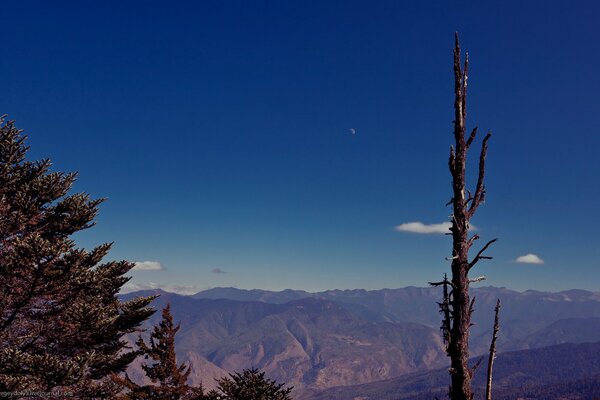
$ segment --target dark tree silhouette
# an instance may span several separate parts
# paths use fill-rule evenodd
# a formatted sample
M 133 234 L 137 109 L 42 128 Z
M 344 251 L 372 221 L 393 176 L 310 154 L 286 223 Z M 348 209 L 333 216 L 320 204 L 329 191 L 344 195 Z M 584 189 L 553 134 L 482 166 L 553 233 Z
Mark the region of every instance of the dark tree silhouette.
M 500 326 L 499 321 L 499 314 L 501 303 L 498 298 L 495 310 L 495 315 L 493 331 L 491 343 L 489 353 L 487 374 L 486 391 L 486 400 L 492 400 L 492 381 L 493 365 L 496 355 L 496 342 Z
M 148 399 L 163 400 L 200 400 L 204 398 L 202 387 L 190 387 L 187 383 L 187 379 L 191 371 L 191 366 L 183 364 L 178 365 L 176 360 L 175 345 L 175 337 L 180 328 L 180 324 L 175 327 L 170 309 L 170 303 L 162 310 L 162 320 L 152 331 L 148 345 L 140 335 L 136 343 L 139 348 L 139 353 L 151 363 L 142 364 L 142 369 L 154 385 L 137 385 L 125 373 L 125 377 L 113 376 L 114 381 L 124 386 L 125 394 L 120 395 L 117 399 L 130 400 L 144 400 Z
M 497 239 L 488 241 L 473 258 L 469 261 L 469 251 L 480 235 L 469 236 L 470 222 L 478 208 L 484 202 L 486 191 L 484 182 L 487 145 L 492 133 L 487 133 L 483 140 L 479 158 L 478 177 L 474 194 L 466 189 L 466 171 L 467 153 L 477 134 L 476 126 L 467 138 L 466 133 L 468 62 L 468 53 L 465 57 L 464 67 L 461 67 L 461 55 L 458 36 L 456 33 L 454 52 L 454 90 L 455 94 L 454 109 L 455 113 L 454 124 L 454 132 L 455 144 L 450 148 L 449 167 L 452 178 L 453 197 L 447 204 L 453 207 L 450 232 L 453 240 L 452 262 L 451 266 L 452 276 L 450 281 L 445 277 L 442 282 L 431 283 L 444 286 L 444 297 L 439 309 L 443 316 L 442 329 L 448 355 L 451 361 L 450 373 L 451 377 L 450 398 L 454 400 L 471 400 L 473 396 L 471 380 L 475 369 L 468 366 L 469 354 L 469 334 L 475 298 L 471 299 L 469 293 L 469 283 L 486 279 L 482 277 L 470 279 L 469 272 L 479 261 L 492 258 L 483 254 Z
M 293 388 L 283 388 L 284 384 L 278 384 L 276 381 L 265 378 L 265 373 L 255 369 L 247 369 L 240 373 L 230 374 L 230 377 L 221 378 L 217 380 L 218 386 L 218 391 L 211 391 L 207 396 L 207 400 L 291 400 L 290 394 Z
M 0 117 L 0 392 L 66 390 L 78 398 L 105 397 L 113 390 L 108 375 L 124 370 L 137 354 L 128 351 L 122 335 L 132 332 L 155 311 L 148 307 L 152 297 L 138 298 L 125 302 L 118 301 L 117 292 L 130 279 L 124 276 L 134 265 L 126 261 L 101 263 L 112 245 L 105 244 L 88 251 L 76 247 L 71 235 L 92 226 L 101 200 L 93 200 L 85 193 L 68 194 L 76 178 L 76 173 L 50 172 L 50 160 L 26 161 L 26 138 L 13 122 Z

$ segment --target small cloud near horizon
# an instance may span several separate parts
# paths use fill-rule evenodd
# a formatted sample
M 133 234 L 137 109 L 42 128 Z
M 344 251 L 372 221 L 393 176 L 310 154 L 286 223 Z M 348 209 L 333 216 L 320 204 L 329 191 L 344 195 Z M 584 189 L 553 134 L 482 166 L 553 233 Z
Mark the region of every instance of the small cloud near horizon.
M 135 261 L 134 266 L 131 270 L 139 271 L 144 270 L 148 271 L 149 270 L 163 270 L 165 269 L 160 262 L 156 261 Z
M 451 226 L 451 222 L 447 222 L 436 224 L 425 224 L 418 222 L 413 222 L 403 223 L 395 227 L 395 230 L 402 232 L 416 233 L 423 234 L 441 234 L 448 233 Z
M 403 223 L 394 228 L 396 231 L 412 233 L 425 234 L 445 234 L 450 232 L 449 230 L 452 225 L 452 222 L 446 222 L 435 224 L 425 224 L 419 221 Z M 478 229 L 475 226 L 471 224 L 468 231 L 474 231 Z
M 520 263 L 531 264 L 535 264 L 539 265 L 544 264 L 544 260 L 543 260 L 538 256 L 532 253 L 530 253 L 525 255 L 517 257 L 515 261 L 515 262 Z
M 144 290 L 150 290 L 159 289 L 164 291 L 178 294 L 183 295 L 190 295 L 195 294 L 204 289 L 198 286 L 194 285 L 185 285 L 163 284 L 153 282 L 143 283 L 135 283 L 127 282 L 121 289 L 120 294 L 124 294 Z
M 228 272 L 226 271 L 225 271 L 218 267 L 211 269 L 212 274 L 213 273 L 218 274 L 225 274 Z

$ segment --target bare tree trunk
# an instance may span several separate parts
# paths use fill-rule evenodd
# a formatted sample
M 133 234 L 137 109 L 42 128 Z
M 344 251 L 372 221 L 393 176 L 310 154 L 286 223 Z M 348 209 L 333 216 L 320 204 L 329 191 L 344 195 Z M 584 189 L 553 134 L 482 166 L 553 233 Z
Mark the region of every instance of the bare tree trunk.
M 495 316 L 492 339 L 490 347 L 487 372 L 486 396 L 486 400 L 492 400 L 491 390 L 492 392 L 492 377 L 493 363 L 495 359 L 496 355 L 496 342 L 499 330 L 499 312 L 501 303 L 498 298 L 495 310 Z
M 487 143 L 491 135 L 489 132 L 484 138 L 479 159 L 479 173 L 474 195 L 466 189 L 466 170 L 467 152 L 477 133 L 477 128 L 473 129 L 468 138 L 465 137 L 466 127 L 467 84 L 468 74 L 468 53 L 465 58 L 464 67 L 461 68 L 461 58 L 458 34 L 456 34 L 454 53 L 455 96 L 454 107 L 455 111 L 454 130 L 455 145 L 450 148 L 449 167 L 452 177 L 453 197 L 448 204 L 453 204 L 452 225 L 450 229 L 453 241 L 453 249 L 451 269 L 452 275 L 450 283 L 449 305 L 451 320 L 447 353 L 451 360 L 450 373 L 451 377 L 450 398 L 454 400 L 471 400 L 473 396 L 471 382 L 473 372 L 469 367 L 469 334 L 474 301 L 469 295 L 469 271 L 479 260 L 492 258 L 482 254 L 496 239 L 487 243 L 471 261 L 469 261 L 469 249 L 480 236 L 476 235 L 469 238 L 470 221 L 479 206 L 485 200 L 485 191 L 484 180 Z

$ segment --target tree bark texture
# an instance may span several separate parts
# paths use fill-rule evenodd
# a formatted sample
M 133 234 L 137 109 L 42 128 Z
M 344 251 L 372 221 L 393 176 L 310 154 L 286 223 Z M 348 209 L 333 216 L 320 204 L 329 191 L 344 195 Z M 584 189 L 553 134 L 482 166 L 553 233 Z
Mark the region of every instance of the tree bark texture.
M 450 373 L 451 377 L 450 398 L 454 400 L 471 400 L 473 396 L 471 382 L 473 372 L 468 365 L 469 355 L 469 334 L 474 301 L 469 295 L 469 271 L 479 260 L 492 258 L 484 255 L 485 251 L 496 239 L 487 243 L 471 261 L 469 261 L 469 251 L 474 242 L 479 239 L 478 235 L 469 236 L 470 221 L 478 208 L 485 198 L 485 187 L 484 183 L 487 143 L 491 135 L 490 132 L 484 137 L 480 154 L 478 177 L 474 194 L 466 189 L 466 171 L 467 153 L 477 134 L 477 128 L 473 129 L 467 139 L 466 132 L 468 61 L 468 53 L 462 67 L 458 35 L 456 35 L 454 54 L 455 102 L 454 136 L 455 142 L 450 150 L 449 167 L 452 177 L 453 198 L 449 202 L 453 208 L 451 232 L 453 244 L 449 301 L 451 320 L 447 353 L 451 360 Z

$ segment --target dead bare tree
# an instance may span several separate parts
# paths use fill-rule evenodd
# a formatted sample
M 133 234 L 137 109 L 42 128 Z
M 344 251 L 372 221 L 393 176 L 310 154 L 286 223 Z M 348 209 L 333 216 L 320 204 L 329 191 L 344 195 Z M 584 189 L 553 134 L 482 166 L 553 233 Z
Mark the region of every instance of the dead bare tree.
M 443 315 L 442 329 L 448 355 L 451 361 L 450 373 L 451 383 L 449 394 L 452 400 L 471 400 L 473 396 L 471 381 L 475 369 L 468 366 L 469 354 L 469 334 L 475 298 L 471 299 L 469 293 L 469 283 L 481 281 L 486 277 L 469 279 L 469 272 L 479 261 L 492 258 L 484 254 L 497 239 L 488 241 L 470 261 L 469 252 L 475 241 L 479 239 L 479 235 L 469 236 L 470 221 L 480 205 L 484 202 L 486 193 L 484 181 L 487 145 L 492 133 L 487 133 L 483 140 L 479 158 L 478 177 L 474 194 L 466 189 L 466 169 L 467 153 L 477 134 L 476 126 L 467 138 L 466 133 L 468 62 L 468 53 L 465 57 L 464 66 L 461 66 L 461 56 L 458 33 L 455 37 L 454 61 L 455 95 L 454 108 L 455 112 L 454 127 L 455 144 L 450 148 L 449 167 L 452 177 L 453 197 L 447 204 L 453 207 L 450 232 L 453 240 L 452 262 L 451 266 L 452 276 L 450 281 L 445 277 L 443 281 L 430 283 L 435 286 L 444 286 L 444 299 L 440 306 L 440 311 Z
M 486 395 L 486 400 L 491 400 L 492 398 L 491 394 L 492 384 L 492 377 L 493 363 L 495 359 L 496 355 L 496 342 L 500 326 L 499 323 L 499 312 L 501 304 L 498 298 L 495 310 L 495 317 L 494 322 L 493 333 L 489 352 L 488 367 L 487 372 Z

